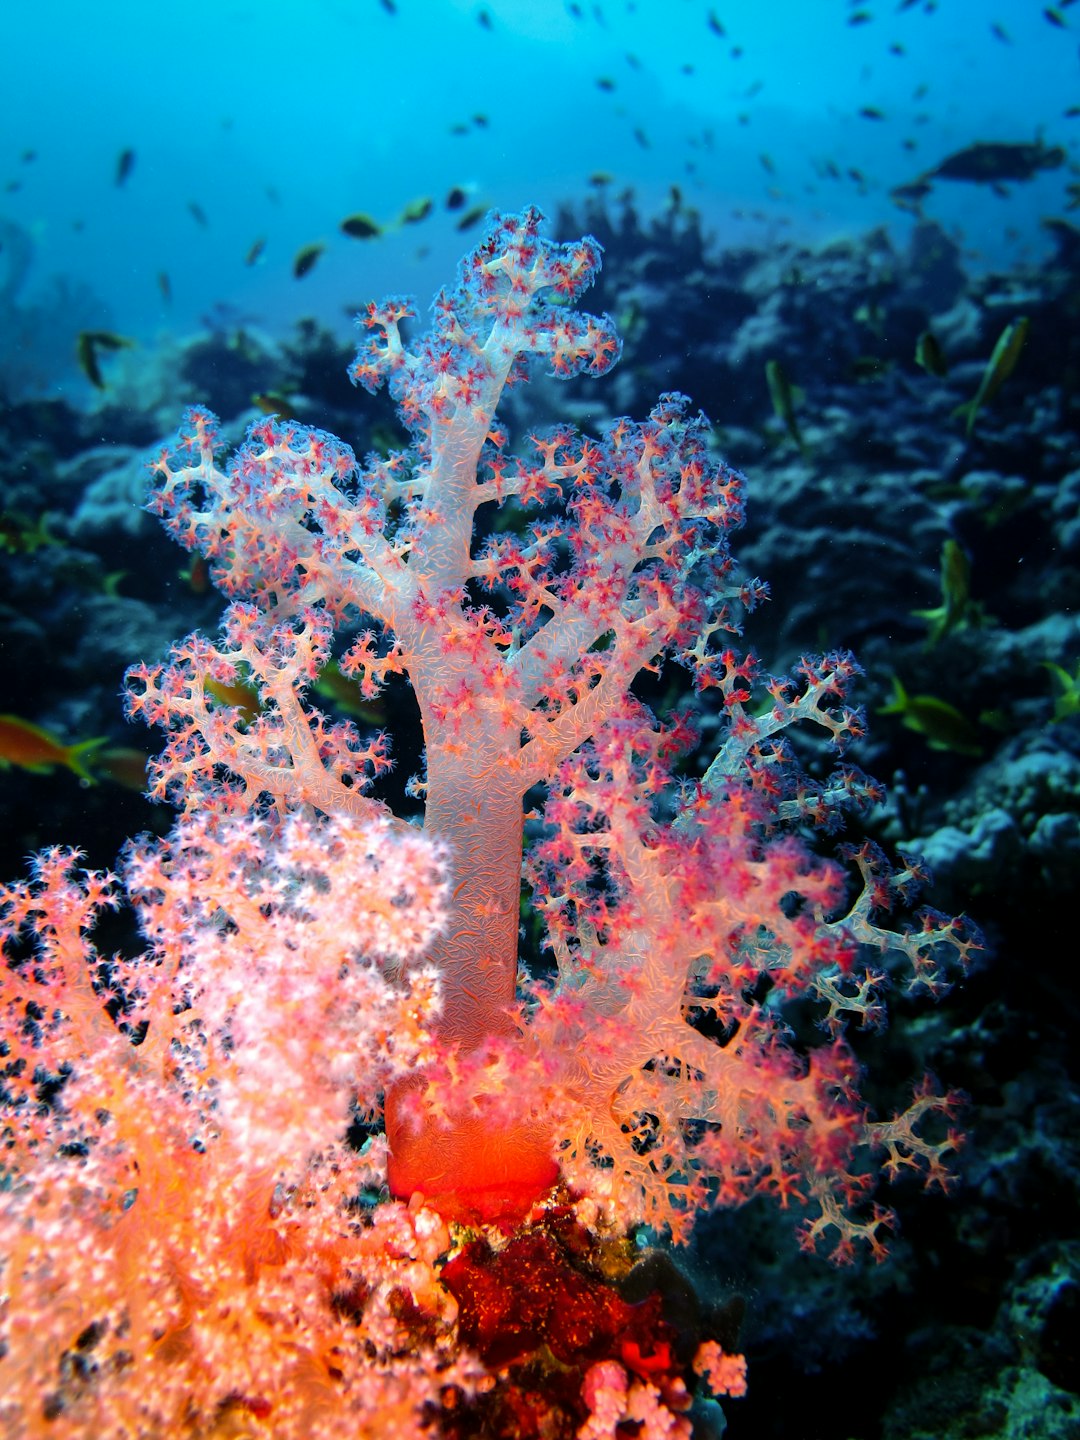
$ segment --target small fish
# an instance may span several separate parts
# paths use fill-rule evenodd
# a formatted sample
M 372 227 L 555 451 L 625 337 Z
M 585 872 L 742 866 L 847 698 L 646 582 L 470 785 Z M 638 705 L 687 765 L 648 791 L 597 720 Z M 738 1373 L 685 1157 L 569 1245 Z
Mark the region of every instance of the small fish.
M 765 370 L 770 396 L 775 414 L 784 425 L 790 437 L 794 442 L 805 459 L 807 453 L 807 448 L 795 415 L 795 393 L 786 374 L 778 361 L 770 360 L 766 363 Z
M 302 247 L 295 255 L 293 263 L 293 272 L 294 278 L 301 279 L 309 273 L 325 250 L 326 246 L 318 241 Z
M 214 700 L 221 704 L 239 710 L 239 719 L 244 724 L 250 724 L 262 711 L 262 704 L 256 687 L 239 679 L 229 683 L 208 678 L 204 679 L 204 688 Z
M 1046 7 L 1043 11 L 1044 18 L 1052 25 L 1057 28 L 1062 29 L 1067 28 L 1067 23 L 1064 17 L 1059 10 L 1053 7 Z
M 211 586 L 211 581 L 209 563 L 203 555 L 197 553 L 193 557 L 189 566 L 180 572 L 180 578 L 185 581 L 192 593 L 200 596 L 209 593 Z
M 921 201 L 933 189 L 927 181 L 918 180 L 897 186 L 890 190 L 890 197 L 897 205 L 913 207 L 918 206 Z
M 485 9 L 481 9 L 477 14 L 477 20 L 481 27 L 489 31 L 493 30 L 493 23 L 490 13 Z
M 776 168 L 775 163 L 771 155 L 766 152 L 759 153 L 759 162 L 768 174 L 772 175 L 776 175 Z
M 31 148 L 23 151 L 20 157 L 21 162 L 25 164 L 34 162 L 37 157 L 37 152 Z
M 933 646 L 954 630 L 978 625 L 984 622 L 982 607 L 970 597 L 970 562 L 966 553 L 956 540 L 949 536 L 942 545 L 940 583 L 942 604 L 931 609 L 911 611 L 914 617 L 927 621 L 929 627 L 928 646 Z
M 187 207 L 188 211 L 194 220 L 203 228 L 209 228 L 209 223 L 206 214 L 200 205 L 193 200 L 188 202 Z
M 463 188 L 455 186 L 448 193 L 444 202 L 446 210 L 453 211 L 462 208 L 466 202 L 467 198 L 467 193 Z
M 888 50 L 891 55 L 898 57 L 902 57 L 906 55 L 906 49 L 902 43 L 898 42 L 893 42 L 888 46 Z
M 597 87 L 603 91 L 610 93 L 616 89 L 616 84 L 614 80 L 606 76 L 597 77 L 596 83 Z
M 858 113 L 859 117 L 873 121 L 881 122 L 885 121 L 887 117 L 882 111 L 875 107 L 869 106 L 864 106 L 859 109 Z
M 851 26 L 857 26 L 868 23 L 873 19 L 871 12 L 864 10 L 860 10 L 852 13 L 848 18 L 847 23 Z
M 1080 714 L 1080 662 L 1077 663 L 1075 675 L 1071 675 L 1063 666 L 1051 661 L 1041 661 L 1041 665 L 1049 671 L 1055 692 L 1055 701 L 1052 723 L 1059 723 L 1073 716 Z
M 298 414 L 287 397 L 278 391 L 254 393 L 251 398 L 252 402 L 264 415 L 274 415 L 285 421 L 296 419 Z
M 401 214 L 399 223 L 403 225 L 420 223 L 430 215 L 434 207 L 434 201 L 429 197 L 423 197 L 407 204 Z
M 172 300 L 172 291 L 171 282 L 168 274 L 163 271 L 159 271 L 157 277 L 158 288 L 164 303 L 170 304 Z
M 370 725 L 386 725 L 388 703 L 383 697 L 368 703 L 362 699 L 356 679 L 345 675 L 337 662 L 332 662 L 323 668 L 313 687 L 316 693 L 335 704 L 336 708 Z
M 43 514 L 32 521 L 16 512 L 0 512 L 0 551 L 5 551 L 10 554 L 32 554 L 44 546 L 59 544 L 57 540 L 47 532 L 47 515 Z
M 929 374 L 942 378 L 948 373 L 948 366 L 939 341 L 932 331 L 926 329 L 917 338 L 914 358 L 917 364 Z
M 345 218 L 341 223 L 339 227 L 342 233 L 352 238 L 359 239 L 367 239 L 377 237 L 382 234 L 382 230 L 378 223 L 369 216 L 362 213 L 356 213 Z
M 127 148 L 120 153 L 117 160 L 114 184 L 118 187 L 122 187 L 131 175 L 135 164 L 136 156 L 134 149 Z
M 643 129 L 636 127 L 633 131 L 633 137 L 636 143 L 643 149 L 651 149 L 651 143 Z
M 612 173 L 604 171 L 598 171 L 591 174 L 588 178 L 588 185 L 598 188 L 613 184 L 615 176 Z
M 96 388 L 105 390 L 106 384 L 101 372 L 98 353 L 99 350 L 112 351 L 134 347 L 135 341 L 111 332 L 97 331 L 81 331 L 76 340 L 76 354 L 79 365 L 90 382 Z
M 457 223 L 456 229 L 461 233 L 473 227 L 483 219 L 487 212 L 487 206 L 475 206 L 468 210 Z
M 716 15 L 715 11 L 710 10 L 707 16 L 707 24 L 709 29 L 716 35 L 721 38 L 726 35 L 726 31 L 722 23 Z
M 922 736 L 931 749 L 978 757 L 984 752 L 976 728 L 956 707 L 938 697 L 927 694 L 912 696 L 908 694 L 898 677 L 893 675 L 894 698 L 888 705 L 878 708 L 879 715 L 897 715 L 905 727 Z
M 965 433 L 970 437 L 978 411 L 993 399 L 1014 370 L 1029 334 L 1030 324 L 1028 317 L 1018 317 L 1005 328 L 997 342 L 985 369 L 975 396 L 971 401 L 957 407 L 953 413 L 957 416 L 966 417 Z
M 255 265 L 261 257 L 265 249 L 266 241 L 265 237 L 258 237 L 250 246 L 245 256 L 244 262 L 246 266 L 250 267 Z
M 397 14 L 397 7 L 393 0 L 380 0 L 382 7 L 388 14 L 393 16 Z
M 991 24 L 990 29 L 992 34 L 1002 43 L 1011 45 L 1013 43 L 1011 38 L 1007 32 L 1001 24 L 996 22 Z
M 1 714 L 0 719 L 0 770 L 14 765 L 33 774 L 47 774 L 59 766 L 70 770 L 83 781 L 91 784 L 96 783 L 94 775 L 88 770 L 84 762 L 99 747 L 107 743 L 104 736 L 68 745 L 47 729 L 12 714 Z
M 853 314 L 853 319 L 858 323 L 865 326 L 876 336 L 880 339 L 884 339 L 886 314 L 883 307 L 875 301 L 858 305 Z

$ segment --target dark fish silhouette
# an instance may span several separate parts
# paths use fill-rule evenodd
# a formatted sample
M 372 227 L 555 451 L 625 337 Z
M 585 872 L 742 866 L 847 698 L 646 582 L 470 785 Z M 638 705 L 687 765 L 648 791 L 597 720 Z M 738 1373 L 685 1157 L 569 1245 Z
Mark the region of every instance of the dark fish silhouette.
M 1041 171 L 1060 168 L 1066 161 L 1066 151 L 1060 147 L 1049 147 L 1040 142 L 1029 143 L 979 142 L 947 156 L 940 164 L 925 172 L 923 180 L 948 180 L 982 183 L 1029 180 Z
M 129 148 L 122 151 L 118 157 L 115 178 L 115 185 L 119 187 L 124 185 L 131 174 L 134 167 L 136 157 L 134 149 Z

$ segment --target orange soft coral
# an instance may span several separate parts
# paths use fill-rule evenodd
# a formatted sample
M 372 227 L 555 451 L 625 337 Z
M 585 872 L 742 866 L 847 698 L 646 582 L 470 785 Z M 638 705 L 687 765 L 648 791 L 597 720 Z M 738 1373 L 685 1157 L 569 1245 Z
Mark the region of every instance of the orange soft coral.
M 212 826 L 202 819 L 182 822 L 168 841 L 133 851 L 126 875 L 150 949 L 133 959 L 100 956 L 88 936 L 98 907 L 115 901 L 115 879 L 78 871 L 75 856 L 55 849 L 37 860 L 33 882 L 0 890 L 0 930 L 5 960 L 0 991 L 6 1185 L 0 1198 L 2 1427 L 6 1436 L 162 1435 L 239 1433 L 229 1416 L 270 1417 L 275 1437 L 338 1434 L 343 1420 L 365 1435 L 372 1411 L 398 1415 L 401 1435 L 419 1434 L 420 1407 L 448 1378 L 468 1378 L 439 1344 L 451 1332 L 455 1307 L 432 1278 L 422 1287 L 419 1272 L 448 1246 L 438 1217 L 355 1209 L 357 1187 L 382 1180 L 380 1146 L 363 1158 L 340 1144 L 355 1093 L 374 1103 L 381 1085 L 424 1059 L 438 1002 L 437 981 L 423 966 L 395 983 L 382 972 L 417 955 L 444 918 L 445 892 L 437 853 L 420 834 L 394 839 L 380 825 L 292 820 L 278 833 L 246 817 Z M 427 1320 L 428 1345 L 396 1329 L 386 1299 L 402 1276 Z M 360 1287 L 368 1303 L 345 1312 L 334 1301 Z

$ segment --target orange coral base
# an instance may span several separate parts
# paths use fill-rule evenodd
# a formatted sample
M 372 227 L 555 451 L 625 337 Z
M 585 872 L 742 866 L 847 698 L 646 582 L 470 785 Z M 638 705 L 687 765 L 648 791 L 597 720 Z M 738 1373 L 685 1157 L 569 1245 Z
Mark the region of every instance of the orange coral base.
M 393 1090 L 386 1099 L 386 1129 L 389 1145 L 389 1183 L 392 1194 L 403 1201 L 419 1196 L 446 1219 L 476 1224 L 495 1222 L 517 1223 L 558 1178 L 558 1167 L 551 1155 L 551 1133 L 543 1126 L 524 1123 L 498 1126 L 473 1117 L 457 1117 L 450 1126 L 436 1124 L 426 1117 L 418 1123 L 408 1086 Z

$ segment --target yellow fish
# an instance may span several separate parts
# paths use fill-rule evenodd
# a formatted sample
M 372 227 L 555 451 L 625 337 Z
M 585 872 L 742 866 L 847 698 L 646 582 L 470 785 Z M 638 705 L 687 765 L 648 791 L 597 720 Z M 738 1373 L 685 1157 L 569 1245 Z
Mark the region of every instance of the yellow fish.
M 966 435 L 971 435 L 976 416 L 981 407 L 990 402 L 1014 370 L 1029 334 L 1030 324 L 1028 317 L 1019 317 L 1008 325 L 999 338 L 985 369 L 975 396 L 972 400 L 958 407 L 953 414 L 966 417 Z
M 796 393 L 779 361 L 769 360 L 765 367 L 766 378 L 775 415 L 784 425 L 790 438 L 794 441 L 803 457 L 807 458 L 807 448 L 795 415 Z
M 956 707 L 938 697 L 927 694 L 909 696 L 898 677 L 893 676 L 894 698 L 888 705 L 879 708 L 878 713 L 882 715 L 898 715 L 905 727 L 922 736 L 932 749 L 979 757 L 984 752 L 976 728 Z
M 48 774 L 57 766 L 68 768 L 81 779 L 91 784 L 96 783 L 96 779 L 83 762 L 97 748 L 107 743 L 104 736 L 68 745 L 48 730 L 20 717 L 10 714 L 0 714 L 0 770 L 15 765 L 33 774 Z
M 221 682 L 209 677 L 204 682 L 204 690 L 218 703 L 238 710 L 240 719 L 243 724 L 249 724 L 261 714 L 263 707 L 256 687 L 239 679 L 231 683 Z
M 912 611 L 912 615 L 927 621 L 930 628 L 927 645 L 934 645 L 955 629 L 977 626 L 986 620 L 980 604 L 970 597 L 970 563 L 966 554 L 957 541 L 951 537 L 944 540 L 941 556 L 941 605 L 930 609 Z

